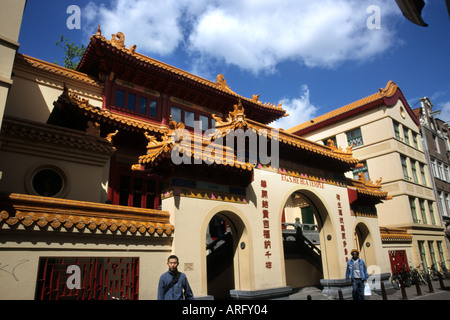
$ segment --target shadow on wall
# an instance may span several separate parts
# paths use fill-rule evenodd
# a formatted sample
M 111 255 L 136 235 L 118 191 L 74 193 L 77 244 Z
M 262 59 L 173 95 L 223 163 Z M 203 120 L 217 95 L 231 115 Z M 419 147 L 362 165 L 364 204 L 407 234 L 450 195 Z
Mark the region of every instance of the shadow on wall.
M 15 117 L 40 122 L 45 124 L 53 108 L 53 101 L 55 102 L 62 91 L 52 89 L 54 92 L 54 96 L 49 94 L 48 100 L 54 99 L 51 101 L 46 101 L 44 96 L 38 83 L 19 77 L 13 75 L 13 83 L 8 96 L 5 111 L 5 115 L 7 115 Z

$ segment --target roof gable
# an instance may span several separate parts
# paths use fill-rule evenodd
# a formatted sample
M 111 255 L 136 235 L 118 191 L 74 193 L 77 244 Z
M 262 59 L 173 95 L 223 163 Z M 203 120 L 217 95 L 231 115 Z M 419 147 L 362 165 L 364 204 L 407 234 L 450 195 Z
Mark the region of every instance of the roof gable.
M 294 134 L 303 134 L 314 131 L 325 126 L 342 120 L 367 110 L 383 105 L 392 106 L 399 100 L 401 100 L 405 107 L 408 113 L 416 124 L 420 125 L 419 121 L 410 107 L 397 84 L 392 81 L 389 81 L 384 89 L 380 88 L 378 92 L 327 113 L 319 116 L 309 121 L 305 122 L 285 131 Z

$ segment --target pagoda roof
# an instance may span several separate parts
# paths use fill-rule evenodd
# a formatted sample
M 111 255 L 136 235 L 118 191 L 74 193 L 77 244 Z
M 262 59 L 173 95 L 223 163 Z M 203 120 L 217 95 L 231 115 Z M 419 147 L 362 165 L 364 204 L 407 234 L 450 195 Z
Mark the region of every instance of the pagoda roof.
M 210 140 L 186 130 L 183 123 L 178 123 L 170 120 L 168 133 L 163 136 L 161 141 L 158 141 L 156 137 L 151 135 L 145 134 L 149 142 L 147 148 L 147 154 L 139 157 L 139 163 L 132 167 L 136 170 L 144 170 L 149 167 L 156 166 L 165 159 L 170 158 L 173 153 L 187 157 L 191 160 L 200 160 L 208 164 L 220 165 L 225 167 L 229 167 L 250 172 L 253 171 L 254 166 L 252 164 L 238 160 L 233 150 L 224 146 L 216 144 Z M 204 152 L 209 148 L 210 152 Z
M 381 200 L 389 200 L 392 198 L 389 197 L 387 192 L 383 191 L 381 183 L 382 179 L 381 178 L 375 182 L 370 180 L 368 181 L 364 178 L 363 174 L 359 174 L 359 178 L 358 180 L 347 178 L 347 187 L 356 191 L 360 195 L 367 195 L 371 197 L 379 198 Z
M 289 146 L 295 149 L 310 152 L 320 157 L 336 160 L 344 165 L 352 168 L 359 163 L 359 160 L 352 157 L 352 145 L 345 150 L 344 150 L 333 145 L 323 145 L 295 135 L 281 129 L 279 130 L 253 120 L 246 117 L 245 110 L 241 103 L 234 105 L 234 110 L 229 113 L 226 119 L 219 118 L 214 116 L 217 131 L 211 136 L 214 138 L 219 138 L 224 137 L 230 132 L 237 129 L 250 130 L 259 135 L 267 135 L 267 138 L 277 140 L 285 146 Z
M 146 155 L 142 155 L 139 159 L 139 163 L 134 166 L 134 170 L 145 170 L 150 167 L 156 166 L 165 159 L 171 157 L 173 151 L 177 152 L 186 156 L 192 159 L 200 159 L 206 163 L 225 166 L 247 171 L 253 171 L 254 165 L 246 162 L 240 161 L 235 155 L 233 150 L 228 154 L 229 148 L 221 143 L 215 144 L 216 140 L 227 136 L 234 130 L 250 130 L 256 134 L 275 140 L 281 143 L 286 147 L 294 148 L 294 150 L 308 152 L 314 154 L 322 159 L 327 159 L 333 161 L 342 168 L 347 171 L 356 166 L 359 161 L 352 157 L 351 147 L 344 151 L 335 147 L 326 146 L 312 142 L 303 138 L 278 130 L 274 133 L 271 128 L 265 125 L 246 118 L 243 107 L 239 104 L 234 106 L 234 111 L 230 112 L 226 121 L 216 117 L 216 125 L 215 132 L 210 134 L 209 139 L 202 136 L 195 137 L 195 133 L 184 130 L 184 124 L 171 121 L 169 125 L 169 131 L 159 140 L 155 137 L 150 135 L 146 135 L 149 142 Z M 180 138 L 177 134 L 178 130 L 182 130 L 182 133 L 189 136 Z M 232 154 L 232 158 L 227 155 Z M 219 153 L 214 153 L 219 150 Z
M 251 99 L 241 96 L 230 89 L 226 82 L 223 75 L 218 75 L 216 83 L 142 54 L 136 52 L 136 45 L 126 48 L 124 35 L 120 32 L 113 36 L 111 40 L 106 39 L 102 34 L 99 28 L 97 33 L 93 35 L 84 55 L 80 62 L 77 70 L 89 74 L 97 74 L 101 72 L 108 74 L 115 71 L 112 56 L 123 66 L 143 73 L 141 78 L 137 77 L 133 79 L 139 79 L 146 78 L 147 81 L 150 74 L 154 75 L 165 80 L 157 83 L 161 90 L 172 90 L 174 95 L 181 91 L 174 88 L 177 86 L 183 87 L 183 90 L 195 90 L 205 92 L 214 97 L 224 101 L 228 106 L 230 101 L 242 100 L 248 110 L 252 110 L 252 116 L 265 123 L 270 123 L 282 117 L 286 116 L 286 111 L 282 109 L 281 104 L 265 103 L 259 101 L 259 95 L 254 95 Z M 172 81 L 172 84 L 167 84 L 167 81 Z M 129 72 L 135 75 L 137 72 Z M 209 100 L 205 100 L 207 104 Z
M 313 119 L 286 130 L 286 132 L 297 134 L 305 134 L 316 130 L 320 128 L 342 120 L 369 109 L 382 105 L 392 106 L 400 99 L 415 123 L 419 126 L 420 124 L 417 118 L 411 109 L 399 87 L 395 82 L 389 81 L 384 89 L 380 88 L 378 92 L 339 108 L 319 116 Z

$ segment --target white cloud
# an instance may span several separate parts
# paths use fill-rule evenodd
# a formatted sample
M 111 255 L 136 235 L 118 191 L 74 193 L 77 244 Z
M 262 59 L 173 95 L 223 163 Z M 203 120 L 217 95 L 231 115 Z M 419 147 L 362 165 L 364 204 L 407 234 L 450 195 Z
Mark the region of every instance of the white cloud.
M 436 117 L 444 121 L 450 121 L 450 101 L 441 104 L 435 109 L 437 110 L 441 110 L 441 113 Z
M 318 108 L 313 105 L 310 100 L 310 91 L 307 85 L 302 85 L 300 89 L 300 97 L 291 99 L 286 98 L 280 101 L 283 105 L 282 106 L 286 111 L 289 116 L 278 120 L 270 125 L 273 127 L 281 128 L 286 130 L 311 119 L 314 118 Z
M 91 33 L 99 23 L 105 36 L 121 31 L 125 34 L 127 47 L 136 43 L 139 52 L 151 54 L 169 55 L 179 48 L 185 49 L 189 54 L 193 64 L 204 65 L 212 61 L 225 62 L 256 73 L 275 71 L 278 63 L 288 60 L 293 60 L 311 67 L 333 67 L 344 61 L 351 60 L 361 61 L 369 59 L 386 50 L 392 45 L 393 30 L 385 23 L 392 14 L 399 11 L 394 2 L 390 0 L 280 0 L 198 0 L 194 1 L 184 0 L 115 0 L 108 7 L 91 2 L 84 10 L 84 17 Z M 381 7 L 381 30 L 368 30 L 366 23 L 370 15 L 366 10 L 373 3 Z
M 182 28 L 180 28 L 179 21 L 183 12 L 183 6 L 179 5 L 184 1 L 170 0 L 154 0 L 150 1 L 142 0 L 115 0 L 108 7 L 103 4 L 99 5 L 91 1 L 85 8 L 83 13 L 86 20 L 87 27 L 85 28 L 90 34 L 94 30 L 96 25 L 100 25 L 104 35 L 110 40 L 112 33 L 122 32 L 126 37 L 126 45 L 129 46 L 136 44 L 139 52 L 147 52 L 165 55 L 172 54 L 183 40 Z

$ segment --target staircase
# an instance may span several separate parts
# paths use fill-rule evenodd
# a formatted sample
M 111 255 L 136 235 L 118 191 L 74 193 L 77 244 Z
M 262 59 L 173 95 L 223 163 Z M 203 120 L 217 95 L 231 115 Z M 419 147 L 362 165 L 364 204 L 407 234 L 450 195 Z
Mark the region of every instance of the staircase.
M 207 256 L 207 273 L 208 283 L 214 279 L 226 270 L 233 262 L 233 240 L 231 232 L 227 232 L 223 237 L 212 242 L 206 246 L 206 249 L 211 251 Z
M 283 236 L 285 240 L 283 241 L 285 256 L 285 258 L 301 258 L 305 259 L 309 262 L 315 267 L 322 272 L 323 271 L 322 264 L 321 251 L 311 240 L 317 243 L 319 238 L 319 232 L 316 230 L 310 230 L 311 228 L 304 228 L 308 230 L 303 231 L 304 226 L 299 224 L 295 224 L 295 229 L 291 230 L 287 229 L 283 230 Z

